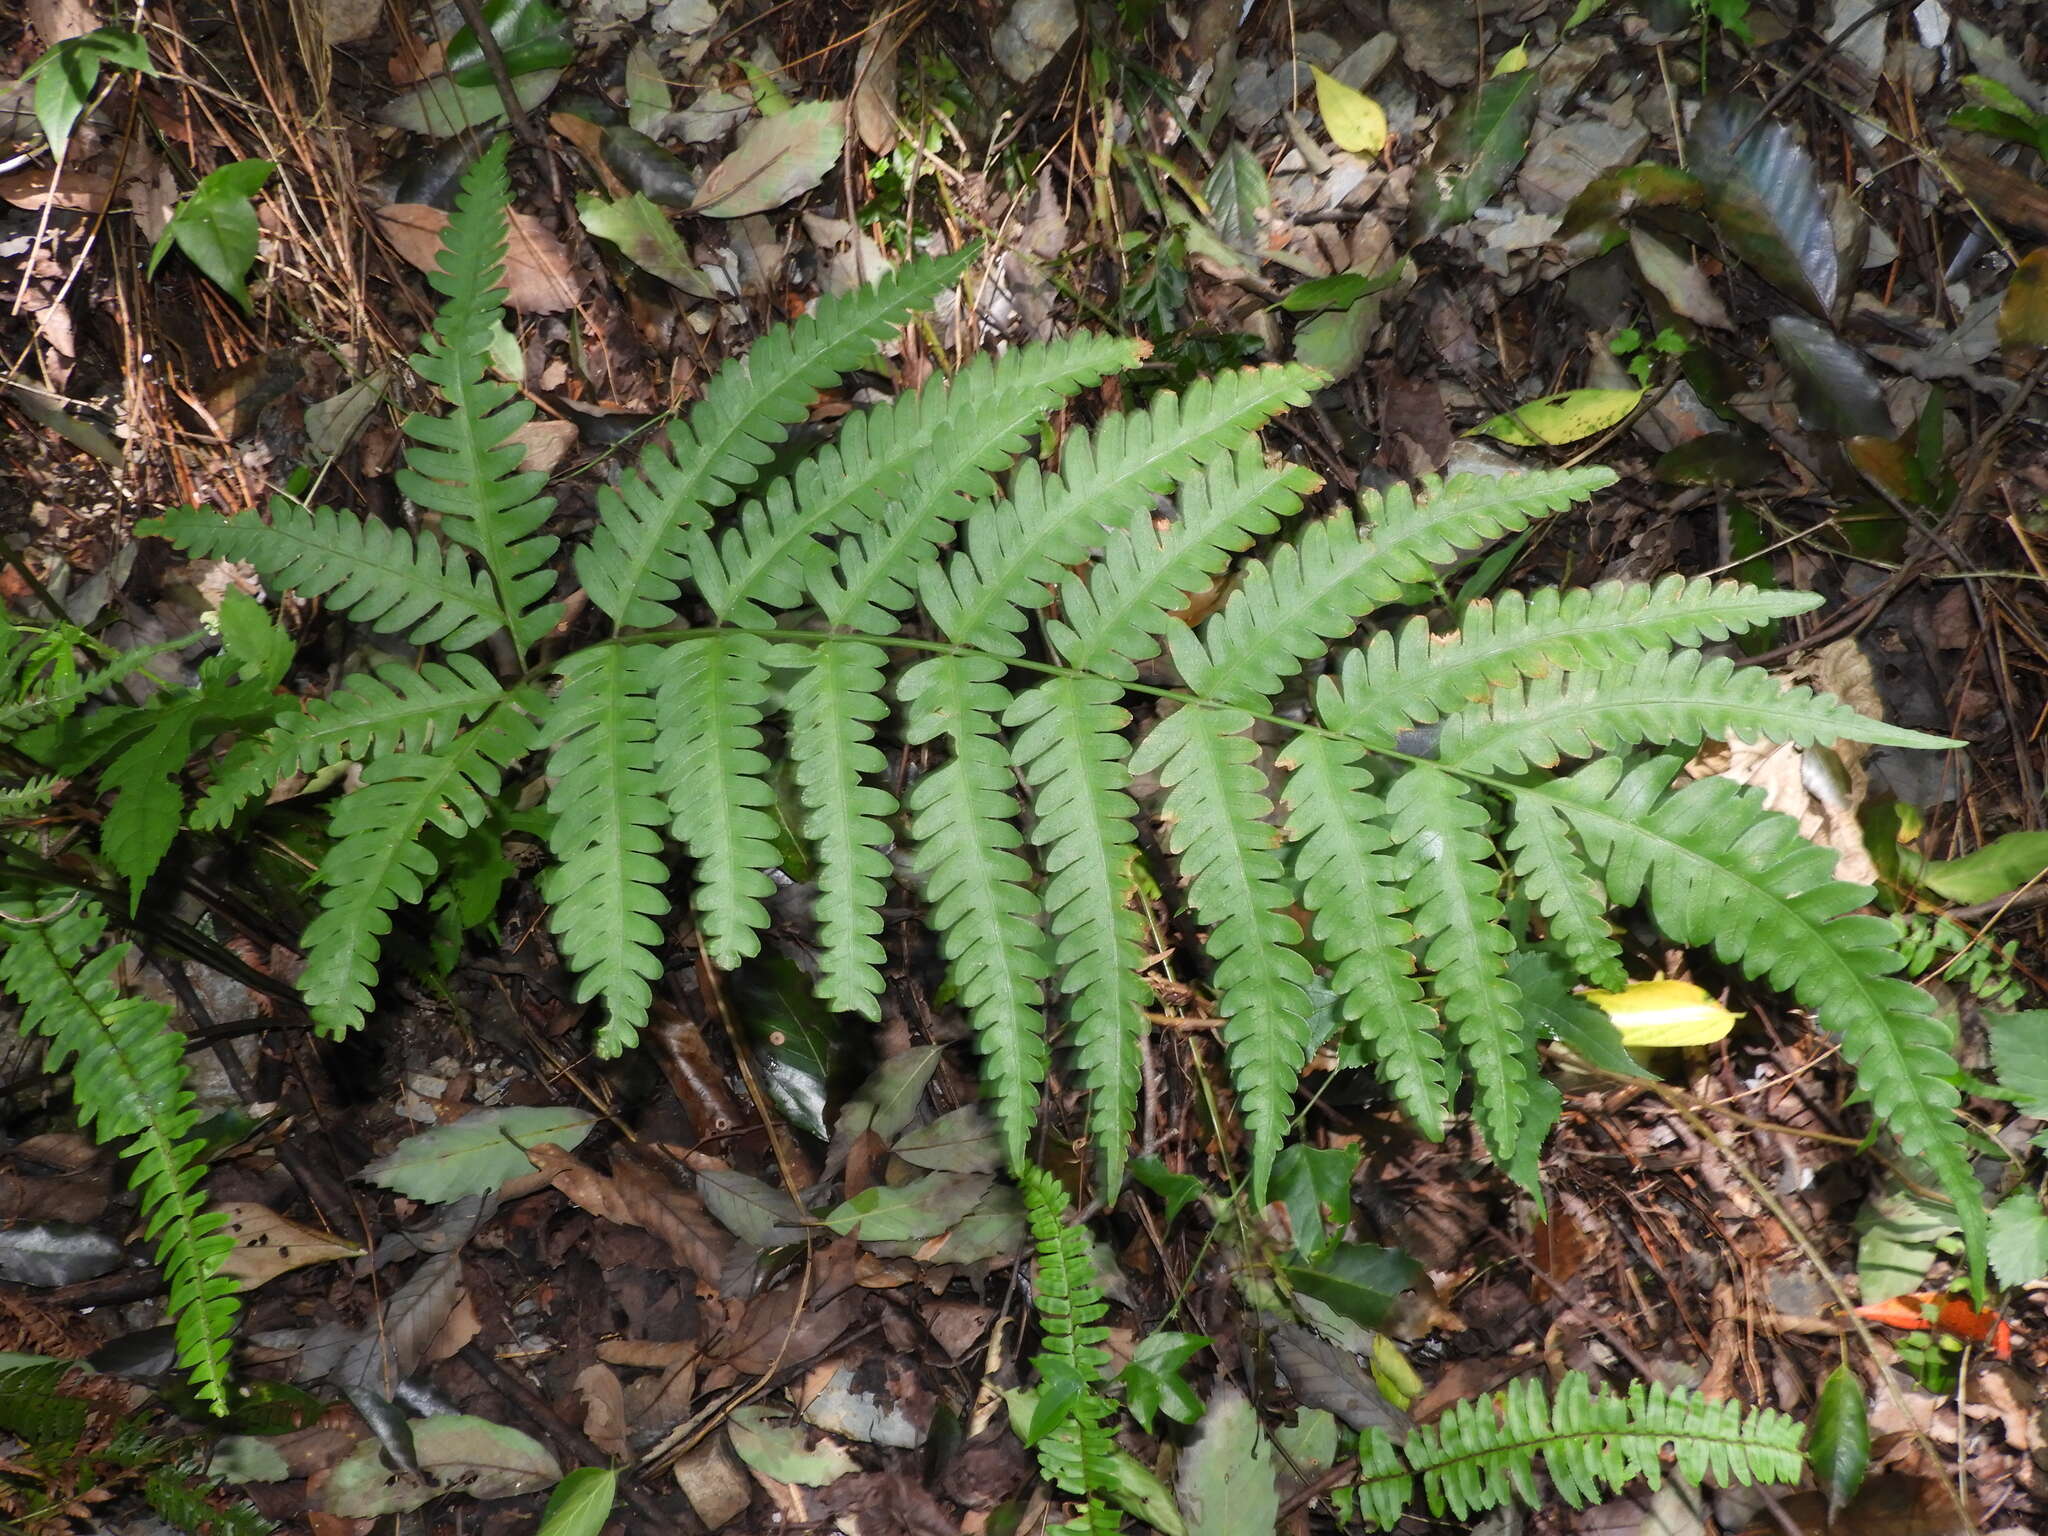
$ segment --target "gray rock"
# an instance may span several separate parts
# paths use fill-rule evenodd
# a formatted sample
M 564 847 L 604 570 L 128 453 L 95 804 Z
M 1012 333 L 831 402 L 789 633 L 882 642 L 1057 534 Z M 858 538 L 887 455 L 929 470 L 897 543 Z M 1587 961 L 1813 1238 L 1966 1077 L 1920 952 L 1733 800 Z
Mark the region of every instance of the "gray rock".
M 1360 91 L 1366 91 L 1394 56 L 1399 45 L 1397 36 L 1391 32 L 1381 32 L 1368 40 L 1343 59 L 1330 73 L 1341 83 Z
M 1478 78 L 1480 59 L 1479 0 L 1390 0 L 1389 23 L 1400 39 L 1402 58 L 1409 68 L 1445 86 L 1468 85 Z
M 1242 134 L 1251 135 L 1273 120 L 1281 110 L 1291 106 L 1300 94 L 1312 88 L 1312 77 L 1308 65 L 1300 60 L 1276 61 L 1256 57 L 1241 64 L 1233 91 L 1230 119 Z
M 1028 83 L 1048 64 L 1079 26 L 1074 0 L 1017 0 L 1006 19 L 997 27 L 990 42 L 998 65 L 1018 84 Z

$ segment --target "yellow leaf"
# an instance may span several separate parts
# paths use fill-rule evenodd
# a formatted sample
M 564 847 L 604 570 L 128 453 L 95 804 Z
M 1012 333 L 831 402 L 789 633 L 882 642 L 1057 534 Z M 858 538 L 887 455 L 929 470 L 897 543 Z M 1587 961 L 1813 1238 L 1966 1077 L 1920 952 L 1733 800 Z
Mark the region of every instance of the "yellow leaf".
M 1333 78 L 1319 68 L 1313 68 L 1319 110 L 1332 141 L 1345 151 L 1375 156 L 1384 148 L 1388 134 L 1385 112 L 1375 100 Z
M 1998 340 L 2003 348 L 2018 353 L 2029 353 L 2034 349 L 2048 346 L 2048 248 L 2036 249 L 2018 264 L 2002 301 L 1997 323 Z
M 1494 68 L 1492 77 L 1496 78 L 1523 70 L 1528 67 L 1529 59 L 1526 44 L 1518 44 L 1503 55 Z
M 1599 433 L 1625 419 L 1643 397 L 1644 390 L 1586 388 L 1566 391 L 1529 402 L 1471 429 L 1465 436 L 1486 435 L 1516 446 L 1563 446 Z
M 1662 1047 L 1704 1045 L 1726 1038 L 1738 1018 L 1695 984 L 1670 980 L 1631 983 L 1620 993 L 1589 991 L 1584 995 L 1609 1016 L 1624 1044 L 1634 1047 Z

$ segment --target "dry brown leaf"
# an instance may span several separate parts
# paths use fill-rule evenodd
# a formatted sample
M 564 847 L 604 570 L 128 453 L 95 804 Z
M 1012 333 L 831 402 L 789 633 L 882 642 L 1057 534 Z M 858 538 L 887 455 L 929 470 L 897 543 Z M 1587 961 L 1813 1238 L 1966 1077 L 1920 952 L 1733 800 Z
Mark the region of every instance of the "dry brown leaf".
M 627 1423 L 623 1387 L 617 1374 L 608 1365 L 597 1363 L 585 1367 L 575 1378 L 575 1389 L 584 1401 L 583 1432 L 601 1451 L 622 1461 L 628 1456 Z
M 557 237 L 533 216 L 514 212 L 509 220 L 504 279 L 509 306 L 523 313 L 552 313 L 573 307 L 580 287 L 566 251 Z M 406 261 L 425 273 L 436 270 L 447 213 L 424 204 L 390 204 L 373 214 L 379 230 Z
M 549 474 L 560 466 L 578 439 L 578 428 L 570 421 L 534 420 L 513 432 L 507 441 L 519 444 L 524 452 L 519 470 Z
M 693 1194 L 680 1189 L 654 1171 L 629 1160 L 621 1160 L 611 1176 L 604 1175 L 549 1142 L 528 1149 L 529 1157 L 554 1187 L 582 1209 L 605 1220 L 644 1229 L 666 1242 L 677 1261 L 708 1282 L 722 1272 L 731 1243 Z
M 214 1208 L 228 1218 L 227 1230 L 234 1240 L 234 1247 L 222 1263 L 222 1272 L 234 1278 L 242 1289 L 251 1289 L 291 1270 L 344 1258 L 360 1257 L 362 1249 L 326 1233 L 295 1222 L 260 1204 L 251 1202 L 223 1202 Z
M 427 1348 L 426 1359 L 437 1362 L 452 1358 L 477 1337 L 482 1328 L 472 1297 L 464 1291 Z
M 666 1341 L 621 1338 L 601 1340 L 596 1347 L 600 1361 L 633 1369 L 669 1370 L 695 1359 L 700 1352 L 700 1346 L 693 1340 Z
M 897 81 L 897 62 L 902 33 L 891 19 L 898 8 L 891 3 L 876 7 L 855 63 L 855 83 L 849 101 L 849 114 L 856 134 L 871 154 L 882 155 L 895 146 L 898 136 L 894 111 Z
M 86 0 L 26 0 L 25 16 L 45 51 L 59 43 L 91 32 L 103 24 L 96 8 Z
M 99 212 L 107 206 L 113 189 L 112 179 L 106 175 L 45 166 L 33 166 L 0 179 L 0 199 L 18 208 L 37 213 L 47 208 L 70 211 Z

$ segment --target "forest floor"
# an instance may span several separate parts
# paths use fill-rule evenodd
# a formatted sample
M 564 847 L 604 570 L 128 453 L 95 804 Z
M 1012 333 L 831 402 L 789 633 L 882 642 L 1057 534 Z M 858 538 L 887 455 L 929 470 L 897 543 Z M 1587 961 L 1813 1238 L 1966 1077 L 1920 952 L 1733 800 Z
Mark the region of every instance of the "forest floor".
M 989 349 L 1089 326 L 1147 337 L 1149 389 L 1264 358 L 1313 362 L 1330 382 L 1265 436 L 1342 495 L 1403 479 L 1591 458 L 1621 476 L 1594 504 L 1505 543 L 1462 592 L 1711 573 L 1825 593 L 1827 605 L 1731 654 L 1968 746 L 1958 753 L 1754 754 L 1708 765 L 1761 784 L 1892 911 L 1949 914 L 1966 945 L 1922 966 L 1978 1079 L 1989 1076 L 1982 1011 L 2041 1005 L 2048 926 L 2040 845 L 2048 767 L 2048 6 L 1978 1 L 1578 5 L 1565 0 L 1123 0 L 1080 7 L 1003 1 L 587 0 L 573 8 L 566 61 L 522 124 L 513 300 L 537 465 L 553 477 L 565 538 L 590 522 L 592 466 L 774 324 L 908 256 L 981 242 L 970 302 Z M 933 1117 L 973 1102 L 975 1058 L 915 923 L 891 931 L 891 1005 L 879 1030 L 822 1014 L 797 976 L 798 940 L 714 989 L 685 971 L 642 1054 L 597 1062 L 530 879 L 512 879 L 487 931 L 387 988 L 376 1027 L 340 1046 L 315 1041 L 288 1005 L 195 968 L 179 1021 L 237 1062 L 201 1086 L 210 1109 L 253 1089 L 258 1131 L 214 1161 L 209 1188 L 285 1255 L 248 1278 L 242 1360 L 320 1400 L 246 1495 L 286 1528 L 367 1532 L 325 1490 L 371 1429 L 329 1375 L 365 1333 L 386 1337 L 429 1408 L 516 1428 L 570 1465 L 625 1468 L 615 1531 L 1035 1532 L 1058 1504 L 995 1395 L 1025 1380 L 1024 1245 L 1016 1222 L 884 1257 L 847 1238 L 792 1250 L 761 1211 L 686 1188 L 692 1173 L 861 1188 L 884 1176 L 886 1136 L 833 1134 L 844 1105 L 921 1089 Z M 1207 1339 L 1184 1373 L 1199 1398 L 1241 1390 L 1271 1427 L 1318 1408 L 1358 1430 L 1392 1397 L 1414 1422 L 1526 1374 L 1678 1383 L 1811 1418 L 1822 1381 L 1845 1359 L 1870 1394 L 1871 1476 L 1831 1526 L 1817 1489 L 1642 1489 L 1586 1511 L 1551 1498 L 1518 1515 L 1410 1517 L 1403 1530 L 1950 1533 L 2048 1530 L 2048 1286 L 2017 1284 L 1917 1328 L 1844 1310 L 1953 1283 L 1948 1224 L 1867 1132 L 1838 1044 L 1804 1016 L 1671 949 L 1651 958 L 1708 983 L 1743 1017 L 1725 1040 L 1648 1054 L 1655 1082 L 1610 1077 L 1552 1051 L 1566 1109 L 1542 1162 L 1543 1209 L 1490 1167 L 1467 1129 L 1423 1141 L 1357 1072 L 1311 1070 L 1304 1137 L 1358 1153 L 1349 1235 L 1406 1252 L 1423 1271 L 1382 1328 L 1270 1326 L 1205 1201 L 1179 1211 L 1172 1175 L 1224 1192 L 1243 1174 L 1198 996 L 1149 1039 L 1146 1146 L 1164 1176 L 1091 1213 L 1118 1359 L 1167 1329 Z M 4 96 L 0 425 L 0 596 L 134 641 L 187 632 L 243 572 L 132 534 L 165 506 L 258 506 L 302 465 L 320 466 L 325 500 L 393 518 L 400 413 L 424 397 L 404 365 L 433 309 L 421 264 L 473 146 L 426 131 L 453 10 L 341 0 L 200 0 L 144 15 L 152 75 L 107 77 L 54 177 L 23 89 Z M 355 1177 L 420 1131 L 504 1105 L 589 1112 L 595 1129 L 489 1199 L 426 1205 Z M 128 1230 L 117 1163 L 61 1124 L 17 1046 L 0 1219 Z M 61 1286 L 0 1284 L 0 1348 L 83 1355 L 160 1322 L 155 1270 L 131 1264 Z M 181 252 L 150 258 L 176 204 L 206 172 L 266 160 L 247 310 Z M 235 893 L 234 860 L 207 852 L 192 867 L 218 937 L 256 969 L 289 978 L 296 920 Z M 106 0 L 34 0 L 0 25 L 0 76 L 116 17 Z M 1539 397 L 1588 388 L 1630 392 L 1619 413 L 1520 448 L 1470 430 Z M 1651 170 L 1697 163 L 1712 133 L 1747 232 L 1709 231 Z M 545 1495 L 429 1502 L 407 1530 L 531 1531 Z M 0 1512 L 36 1530 L 152 1530 L 120 1501 Z M 1332 1464 L 1284 1467 L 1286 1527 L 1331 1530 Z M 336 677 L 360 660 L 343 624 L 293 602 L 303 661 Z M 735 161 L 765 110 L 835 102 L 765 165 Z M 818 401 L 816 428 L 918 379 L 872 373 Z M 1162 1470 L 1187 1435 L 1164 1416 L 1124 1444 Z M 660 229 L 598 222 L 636 191 L 655 198 Z M 1973 1099 L 2022 1162 L 2035 1123 Z M 1535 85 L 1491 117 L 1468 105 L 1519 72 Z M 1993 868 L 1944 880 L 1945 861 L 1988 847 Z M 1420 192 L 1455 166 L 1455 218 Z M 1766 123 L 1727 118 L 1721 98 L 1767 105 Z

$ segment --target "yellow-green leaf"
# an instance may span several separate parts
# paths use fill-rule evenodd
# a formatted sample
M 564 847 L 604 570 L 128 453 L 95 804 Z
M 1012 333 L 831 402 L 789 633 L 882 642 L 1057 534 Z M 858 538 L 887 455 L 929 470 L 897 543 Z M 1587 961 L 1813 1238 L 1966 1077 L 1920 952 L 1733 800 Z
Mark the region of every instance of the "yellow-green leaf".
M 1497 78 L 1526 69 L 1529 63 L 1529 54 L 1525 43 L 1517 45 L 1506 52 L 1496 64 L 1492 73 L 1492 78 Z
M 1470 431 L 1466 435 L 1485 435 L 1516 446 L 1559 446 L 1573 443 L 1612 427 L 1627 417 L 1643 396 L 1644 390 L 1585 388 L 1557 393 L 1525 404 L 1493 418 Z
M 1374 99 L 1344 84 L 1318 68 L 1313 68 L 1319 110 L 1332 141 L 1341 148 L 1353 153 L 1376 155 L 1384 148 L 1388 134 L 1386 113 Z
M 1704 1045 L 1726 1038 L 1738 1018 L 1695 984 L 1672 980 L 1634 982 L 1620 992 L 1587 991 L 1586 998 L 1607 1013 L 1624 1043 L 1632 1047 L 1666 1047 Z
M 1997 324 L 1998 339 L 2004 349 L 2019 351 L 2048 346 L 2048 247 L 2032 251 L 2016 268 L 2001 304 Z

